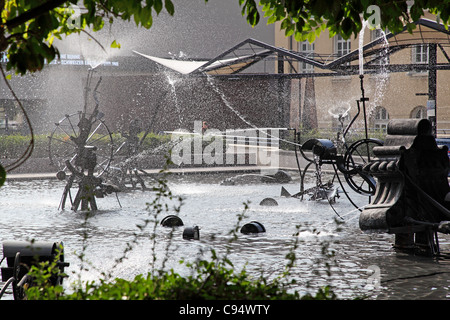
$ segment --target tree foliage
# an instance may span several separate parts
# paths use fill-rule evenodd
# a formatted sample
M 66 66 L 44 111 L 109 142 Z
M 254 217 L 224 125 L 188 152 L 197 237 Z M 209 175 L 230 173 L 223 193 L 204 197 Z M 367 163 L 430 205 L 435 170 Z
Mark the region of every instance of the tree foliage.
M 61 39 L 65 35 L 83 32 L 88 28 L 95 32 L 103 28 L 105 22 L 113 23 L 116 18 L 128 21 L 134 21 L 137 26 L 150 28 L 152 24 L 152 15 L 158 15 L 164 8 L 172 16 L 174 12 L 174 6 L 171 0 L 148 0 L 144 1 L 122 0 L 85 0 L 81 3 L 74 0 L 69 1 L 65 0 L 0 0 L 2 22 L 0 28 L 0 51 L 6 53 L 7 63 L 7 70 L 13 70 L 22 75 L 28 72 L 33 72 L 41 70 L 47 62 L 53 61 L 59 54 L 58 49 L 52 44 L 55 38 Z M 118 46 L 114 41 L 111 46 Z
M 281 30 L 285 31 L 286 36 L 294 36 L 297 41 L 309 40 L 311 42 L 325 29 L 330 30 L 330 37 L 339 34 L 345 39 L 358 34 L 362 27 L 362 18 L 366 20 L 374 18 L 374 14 L 378 14 L 376 25 L 383 29 L 387 29 L 394 33 L 400 31 L 406 26 L 410 32 L 415 28 L 414 22 L 424 15 L 425 9 L 431 13 L 437 15 L 439 20 L 448 26 L 450 19 L 450 2 L 438 0 L 417 0 L 413 1 L 399 0 L 340 0 L 336 1 L 322 0 L 260 0 L 259 4 L 264 15 L 268 19 L 268 23 L 281 22 Z M 239 0 L 244 15 L 250 25 L 254 26 L 259 23 L 260 17 L 256 0 Z
M 105 22 L 113 23 L 115 19 L 133 21 L 138 26 L 148 28 L 152 26 L 153 16 L 159 14 L 164 8 L 170 15 L 174 15 L 175 7 L 171 0 L 148 0 L 144 1 L 124 0 L 83 0 L 83 2 L 74 0 L 0 0 L 2 24 L 0 26 L 0 51 L 5 52 L 8 60 L 7 69 L 22 74 L 41 70 L 46 62 L 50 62 L 59 54 L 58 50 L 53 44 L 53 40 L 74 33 L 85 32 L 86 28 L 97 31 L 103 28 Z M 255 0 L 239 0 L 244 15 L 251 26 L 255 26 L 260 22 L 260 9 L 268 19 L 268 23 L 281 22 L 281 28 L 287 36 L 294 35 L 297 41 L 306 40 L 313 41 L 323 30 L 328 29 L 331 35 L 340 34 L 347 39 L 360 31 L 362 26 L 361 17 L 368 20 L 374 14 L 373 7 L 379 8 L 381 29 L 387 28 L 393 32 L 399 31 L 406 25 L 410 31 L 415 27 L 412 22 L 423 16 L 425 10 L 437 15 L 446 26 L 450 20 L 450 1 L 430 0 L 389 0 L 342 0 L 338 1 L 320 0 L 260 0 L 258 4 Z M 119 47 L 117 43 L 113 42 L 112 47 Z

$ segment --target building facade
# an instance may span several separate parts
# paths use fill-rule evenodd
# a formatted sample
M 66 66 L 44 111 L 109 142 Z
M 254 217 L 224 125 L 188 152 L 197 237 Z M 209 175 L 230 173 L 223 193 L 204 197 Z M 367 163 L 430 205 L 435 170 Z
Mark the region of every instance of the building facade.
M 429 97 L 429 71 L 419 67 L 428 65 L 430 58 L 430 46 L 427 39 L 440 38 L 436 53 L 437 65 L 445 65 L 450 63 L 448 54 L 450 42 L 448 34 L 441 34 L 435 37 L 432 33 L 440 34 L 440 31 L 426 29 L 422 26 L 418 26 L 417 30 L 411 35 L 406 32 L 401 36 L 403 42 L 400 50 L 394 51 L 376 61 L 377 67 L 369 72 L 362 67 L 364 95 L 369 99 L 366 105 L 366 112 L 369 122 L 369 129 L 385 131 L 389 119 L 427 118 L 427 103 L 430 108 L 433 103 Z M 292 73 L 319 73 L 323 75 L 314 77 L 315 103 L 319 129 L 329 129 L 336 130 L 339 125 L 339 115 L 343 116 L 347 122 L 357 113 L 357 101 L 362 95 L 360 77 L 358 73 L 339 75 L 330 72 L 330 76 L 322 76 L 329 71 L 318 68 L 306 63 L 299 62 L 290 66 L 284 65 Z M 289 50 L 296 51 L 307 57 L 318 58 L 327 63 L 359 50 L 360 44 L 359 36 L 346 41 L 341 36 L 330 37 L 327 30 L 312 43 L 304 42 L 297 42 L 291 37 L 285 37 L 283 33 L 279 28 L 275 28 L 275 45 Z M 450 87 L 449 82 L 450 70 L 437 70 L 435 98 L 434 103 L 436 107 L 437 131 L 438 136 L 450 136 Z M 385 46 L 386 50 L 397 44 L 392 40 L 383 40 L 386 34 L 377 29 L 373 30 L 366 28 L 361 34 L 364 46 L 376 39 L 382 38 L 380 46 Z M 299 102 L 292 98 L 291 107 L 291 126 L 302 125 L 302 101 L 301 96 Z M 291 82 L 291 91 L 298 91 L 305 93 L 306 80 L 301 77 Z M 343 63 L 343 66 L 354 66 L 358 71 L 359 59 Z M 401 70 L 390 71 L 392 65 L 402 66 Z M 436 21 L 436 17 L 426 14 L 430 21 Z M 363 62 L 370 58 L 363 55 Z M 421 39 L 426 32 L 427 40 Z M 413 71 L 413 65 L 420 65 Z M 294 111 L 299 108 L 299 112 Z

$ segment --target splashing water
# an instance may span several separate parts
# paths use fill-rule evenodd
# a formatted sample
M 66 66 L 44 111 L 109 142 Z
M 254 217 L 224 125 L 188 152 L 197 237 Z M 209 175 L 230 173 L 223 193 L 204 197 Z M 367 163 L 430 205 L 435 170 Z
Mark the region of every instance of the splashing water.
M 369 116 L 373 117 L 378 107 L 383 105 L 383 100 L 387 87 L 389 80 L 389 71 L 387 67 L 389 64 L 388 53 L 389 47 L 389 43 L 387 39 L 386 34 L 382 29 L 376 29 L 376 32 L 379 32 L 379 35 L 377 39 L 382 38 L 381 47 L 383 48 L 382 52 L 377 55 L 381 55 L 378 59 L 378 69 L 376 73 L 373 77 L 375 81 L 375 87 L 372 100 L 371 98 L 369 109 Z M 363 50 L 362 51 L 361 37 L 360 40 L 360 68 L 362 68 L 362 62 L 363 58 L 362 54 Z M 360 69 L 360 75 L 364 72 Z
M 383 30 L 380 29 L 381 35 L 383 39 L 382 48 L 383 46 L 383 50 L 382 54 L 386 57 L 381 58 L 379 66 L 380 70 L 375 78 L 376 84 L 375 88 L 375 92 L 373 100 L 373 103 L 371 107 L 371 111 L 375 110 L 376 106 L 382 105 L 382 100 L 384 96 L 388 84 L 389 76 L 389 72 L 387 67 L 389 63 L 387 56 L 388 51 L 389 47 L 389 43 L 387 39 L 386 34 Z
M 180 128 L 183 123 L 183 117 L 179 104 L 176 89 L 175 85 L 178 80 L 171 77 L 172 76 L 168 73 L 167 72 L 166 76 L 169 84 L 171 88 L 171 91 L 173 95 L 175 104 L 175 107 L 177 111 L 179 123 L 179 126 Z
M 349 101 L 345 101 L 347 102 L 342 102 L 340 105 L 336 106 L 334 106 L 328 109 L 328 113 L 335 119 L 344 118 L 348 116 L 350 111 L 352 107 Z M 353 100 L 355 99 L 350 99 Z
M 256 128 L 257 127 L 250 122 L 234 108 L 231 104 L 227 99 L 223 92 L 219 90 L 218 86 L 215 84 L 210 75 L 207 75 L 207 78 L 208 82 L 215 92 L 219 95 L 221 99 L 228 108 L 234 113 L 245 123 L 250 126 L 254 128 Z
M 375 90 L 373 98 L 370 105 L 369 112 L 371 117 L 376 111 L 377 106 L 382 105 L 382 101 L 387 87 L 389 77 L 389 73 L 387 69 L 388 62 L 387 54 L 389 46 L 389 43 L 387 39 L 386 34 L 381 28 L 376 30 L 380 32 L 380 36 L 383 37 L 383 41 L 382 45 L 383 49 L 382 55 L 384 55 L 384 58 L 380 58 L 379 62 L 379 66 L 380 70 L 377 74 L 375 78 Z M 365 30 L 368 25 L 368 21 L 363 20 L 361 30 L 359 36 L 359 74 L 364 76 L 364 55 L 363 51 L 364 45 L 364 36 Z
M 362 22 L 362 26 L 361 30 L 359 34 L 359 74 L 362 75 L 364 74 L 363 65 L 364 61 L 363 52 L 364 36 L 365 30 L 368 24 L 368 21 L 364 20 Z
M 237 110 L 236 110 L 228 100 L 225 95 L 218 87 L 214 82 L 211 76 L 210 75 L 206 75 L 208 82 L 213 89 L 220 97 L 226 106 L 228 108 L 234 113 L 245 123 L 254 129 L 258 129 L 261 133 L 262 132 L 268 137 L 294 145 L 298 146 L 298 144 L 288 140 L 286 140 L 282 138 L 274 136 L 270 134 L 266 131 L 259 128 L 255 125 L 249 121 Z

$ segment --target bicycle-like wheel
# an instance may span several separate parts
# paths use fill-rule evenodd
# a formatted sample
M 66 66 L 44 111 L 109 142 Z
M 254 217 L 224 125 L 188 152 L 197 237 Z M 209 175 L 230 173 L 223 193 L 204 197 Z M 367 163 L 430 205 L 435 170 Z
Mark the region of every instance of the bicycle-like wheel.
M 55 124 L 55 128 L 49 137 L 48 146 L 48 152 L 51 164 L 55 166 L 61 172 L 66 172 L 69 170 L 64 162 L 68 161 L 80 172 L 85 171 L 77 164 L 76 157 L 80 156 L 81 150 L 85 147 L 90 147 L 94 148 L 96 157 L 96 165 L 94 171 L 94 176 L 99 177 L 108 169 L 112 160 L 114 147 L 112 135 L 105 123 L 98 116 L 92 117 L 88 114 L 81 113 L 81 111 L 73 114 L 67 115 Z M 85 125 L 81 126 L 82 121 Z
M 375 194 L 375 185 L 372 177 L 361 172 L 361 170 L 352 170 L 355 169 L 361 169 L 366 164 L 370 162 L 374 157 L 373 149 L 374 147 L 383 145 L 382 141 L 375 139 L 363 139 L 355 142 L 348 148 L 344 156 L 344 164 L 345 170 L 353 172 L 344 174 L 345 179 L 349 186 L 356 192 L 360 194 L 369 196 Z

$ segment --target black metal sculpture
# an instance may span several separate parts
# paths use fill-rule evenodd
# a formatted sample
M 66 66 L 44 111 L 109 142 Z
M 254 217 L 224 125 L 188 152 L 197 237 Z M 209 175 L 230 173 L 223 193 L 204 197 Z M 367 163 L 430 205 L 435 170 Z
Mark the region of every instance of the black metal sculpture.
M 348 145 L 345 138 L 350 128 L 360 113 L 360 102 L 363 102 L 363 114 L 366 115 L 364 103 L 367 99 L 363 97 L 357 103 L 358 111 L 346 128 L 343 127 L 343 122 L 341 122 L 342 132 L 338 132 L 336 143 L 340 145 L 339 149 L 332 140 L 324 139 L 309 139 L 301 146 L 300 150 L 303 157 L 309 162 L 306 166 L 301 174 L 301 191 L 295 196 L 300 197 L 307 193 L 313 194 L 311 199 L 325 199 L 334 201 L 338 194 L 337 190 L 334 186 L 332 181 L 324 184 L 321 180 L 322 165 L 327 164 L 332 166 L 335 172 L 332 180 L 338 180 L 341 188 L 345 190 L 343 185 L 338 175 L 338 172 L 342 173 L 348 185 L 356 192 L 362 195 L 370 196 L 374 194 L 375 190 L 375 182 L 371 175 L 363 171 L 362 167 L 369 162 L 373 156 L 373 149 L 384 144 L 381 140 L 368 137 L 366 120 L 364 120 L 366 131 L 366 137 Z M 304 187 L 304 181 L 308 170 L 313 164 L 315 168 L 316 182 L 316 186 L 305 190 Z M 348 193 L 344 191 L 348 199 L 354 204 Z M 307 155 L 305 151 L 310 151 L 312 156 Z
M 67 116 L 57 124 L 57 128 L 49 138 L 49 150 L 50 158 L 53 163 L 61 165 L 57 175 L 58 179 L 67 181 L 61 200 L 60 208 L 64 209 L 68 196 L 72 205 L 72 210 L 77 211 L 81 204 L 81 210 L 98 210 L 95 198 L 103 197 L 113 192 L 119 192 L 118 188 L 113 185 L 104 183 L 101 177 L 109 167 L 112 159 L 113 146 L 111 133 L 102 120 L 103 114 L 97 110 L 99 105 L 96 95 L 96 91 L 101 81 L 101 77 L 97 83 L 93 92 L 93 96 L 95 101 L 95 106 L 91 114 L 87 113 L 87 100 L 83 111 L 70 116 Z M 85 91 L 88 92 L 91 79 L 94 71 L 90 69 Z M 73 200 L 71 194 L 71 189 L 74 184 L 78 184 L 78 190 Z M 99 160 L 98 153 L 102 154 Z
M 386 138 L 383 146 L 374 147 L 373 151 L 376 157 L 362 169 L 377 179 L 376 191 L 370 203 L 361 213 L 359 221 L 360 228 L 365 231 L 380 231 L 395 234 L 395 247 L 435 255 L 439 254 L 438 232 L 450 233 L 449 223 L 450 217 L 450 203 L 446 201 L 450 190 L 448 181 L 449 159 L 447 153 L 447 147 L 438 147 L 432 132 L 432 125 L 428 119 L 409 119 L 405 120 L 391 120 L 388 125 Z
M 139 163 L 139 153 L 144 140 L 149 132 L 148 127 L 142 137 L 138 137 L 142 130 L 142 125 L 138 119 L 135 119 L 130 122 L 129 126 L 128 133 L 123 132 L 121 135 L 125 139 L 114 152 L 114 156 L 118 156 L 125 155 L 125 159 L 120 161 L 107 171 L 107 175 L 108 179 L 122 191 L 138 189 L 140 184 L 142 191 L 151 189 L 146 186 L 143 176 L 150 177 L 148 173 L 141 169 Z
M 66 276 L 64 272 L 64 268 L 69 266 L 69 263 L 64 262 L 64 247 L 62 242 L 39 242 L 7 241 L 3 243 L 3 257 L 0 262 L 6 260 L 7 265 L 1 267 L 1 278 L 4 283 L 0 290 L 0 298 L 4 295 L 8 287 L 12 286 L 13 296 L 14 300 L 27 300 L 25 289 L 36 284 L 34 278 L 30 273 L 31 268 L 43 262 L 55 263 L 55 269 L 52 270 L 52 275 L 47 279 L 52 286 L 61 285 L 63 280 Z

